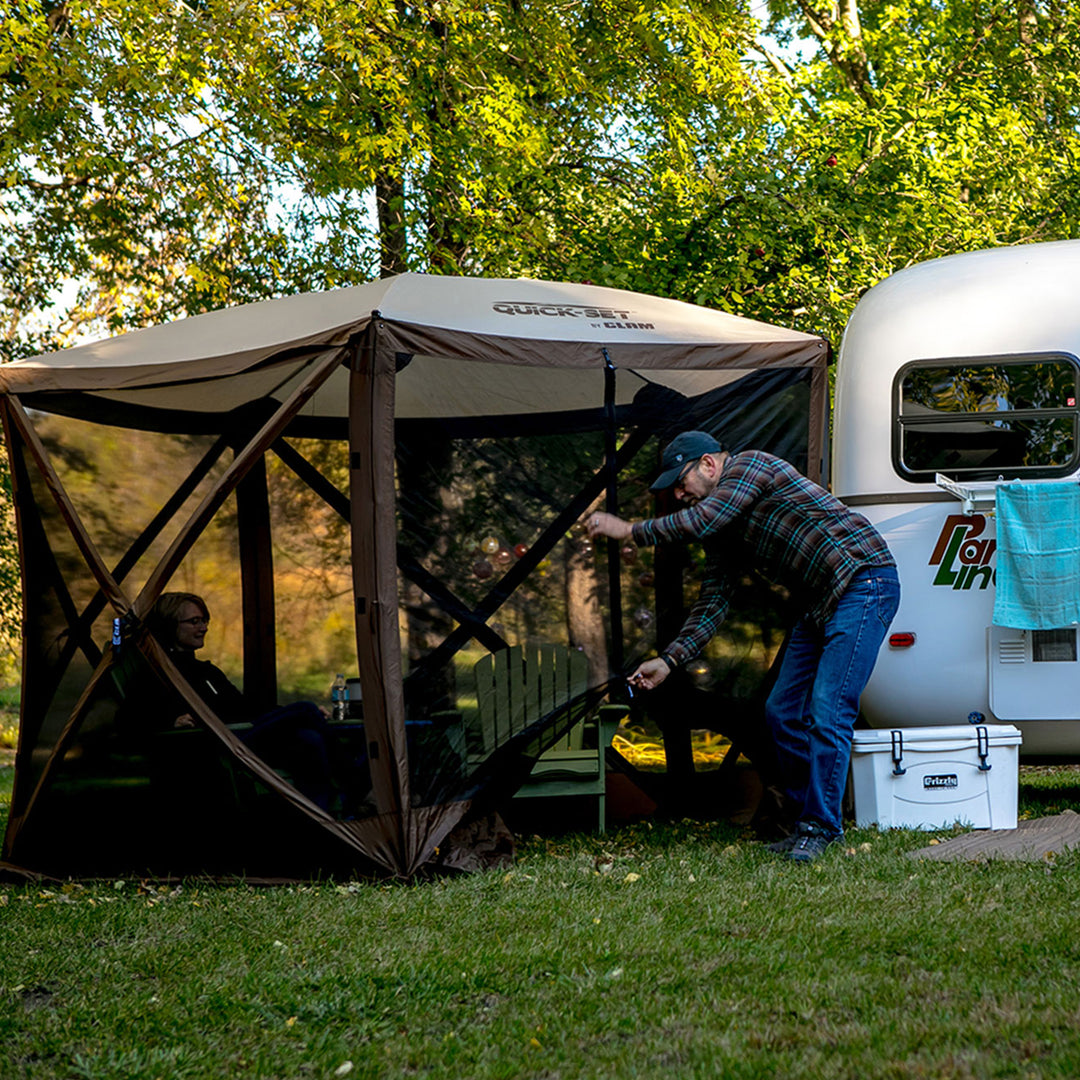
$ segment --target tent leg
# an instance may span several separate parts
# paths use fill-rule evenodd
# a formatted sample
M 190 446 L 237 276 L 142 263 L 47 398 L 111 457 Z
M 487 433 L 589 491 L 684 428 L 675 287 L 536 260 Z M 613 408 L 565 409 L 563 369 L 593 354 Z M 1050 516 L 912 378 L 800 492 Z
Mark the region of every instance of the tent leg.
M 244 694 L 258 712 L 264 712 L 277 705 L 276 628 L 271 527 L 265 459 L 259 459 L 238 484 L 236 491 L 243 613 L 243 648 Z

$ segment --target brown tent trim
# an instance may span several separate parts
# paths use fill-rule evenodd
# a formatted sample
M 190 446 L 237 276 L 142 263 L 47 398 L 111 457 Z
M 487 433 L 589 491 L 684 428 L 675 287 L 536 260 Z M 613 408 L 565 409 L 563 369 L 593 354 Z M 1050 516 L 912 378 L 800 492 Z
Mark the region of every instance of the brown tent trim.
M 371 858 L 371 853 L 358 843 L 358 826 L 363 823 L 337 821 L 281 777 L 258 755 L 239 739 L 194 690 L 179 671 L 166 651 L 151 633 L 144 630 L 136 643 L 153 668 L 178 690 L 192 711 L 209 731 L 217 737 L 233 758 L 293 808 L 320 825 L 366 859 Z M 392 870 L 396 867 L 392 862 L 384 863 L 386 869 Z
M 714 366 L 750 370 L 766 367 L 815 367 L 826 363 L 827 348 L 823 339 L 808 336 L 778 341 L 745 341 L 734 343 L 672 341 L 659 334 L 652 342 L 588 341 L 559 341 L 559 358 L 552 356 L 552 342 L 545 338 L 504 336 L 463 331 L 378 318 L 376 324 L 379 330 L 380 348 L 392 353 L 435 356 L 509 365 L 578 368 L 603 368 L 602 350 L 605 346 L 618 369 L 691 369 Z
M 203 530 L 229 495 L 291 420 L 342 361 L 343 354 L 338 352 L 315 367 L 284 404 L 279 407 L 254 437 L 235 458 L 230 466 L 183 526 L 136 599 L 134 606 L 139 616 L 144 616 Z
M 120 585 L 141 556 L 209 471 L 225 447 L 227 441 L 223 438 L 217 441 L 132 545 L 114 568 L 113 577 Z M 72 599 L 68 639 L 61 650 L 56 663 L 55 674 L 58 681 L 67 670 L 76 652 L 81 646 L 86 654 L 88 645 L 92 647 L 87 657 L 94 668 L 101 660 L 101 652 L 89 637 L 91 625 L 109 601 L 100 589 L 79 614 Z
M 7 399 L 6 421 L 10 422 L 46 485 L 49 495 L 80 552 L 86 566 L 111 604 L 122 614 L 130 608 L 128 600 L 109 572 L 95 545 L 87 533 L 41 441 L 17 398 Z M 5 839 L 5 851 L 11 848 L 54 768 L 57 760 L 61 759 L 78 727 L 94 689 L 109 665 L 108 656 L 99 655 L 93 674 L 78 699 L 28 800 L 12 816 Z M 69 627 L 74 623 L 77 609 L 69 593 L 63 589 L 67 602 Z M 23 730 L 20 724 L 20 751 L 23 743 Z
M 51 570 L 49 577 L 70 631 L 69 640 L 56 669 L 63 673 L 75 652 L 81 649 L 92 669 L 100 661 L 101 651 L 89 636 L 88 629 L 80 623 L 80 614 L 49 545 L 39 515 L 26 509 L 26 504 L 34 505 L 32 490 L 33 482 L 27 469 L 23 454 L 10 453 L 9 457 L 16 513 L 16 525 L 24 572 L 26 563 L 25 553 L 32 544 L 49 554 L 48 562 Z M 25 446 L 7 417 L 7 399 L 3 408 L 8 445 L 13 451 Z M 26 453 L 33 459 L 32 452 L 26 447 Z M 24 609 L 24 623 L 28 615 Z
M 72 709 L 31 794 L 19 813 L 12 813 L 5 837 L 4 853 L 8 854 L 13 850 L 22 828 L 31 817 L 42 792 L 46 789 L 58 764 L 64 757 L 83 720 L 88 706 L 97 687 L 112 665 L 112 655 L 106 652 L 101 657 L 91 676 Z
M 237 529 L 240 554 L 241 596 L 243 615 L 243 684 L 245 693 L 257 713 L 263 713 L 277 705 L 277 653 L 273 561 L 269 493 L 265 456 L 259 456 L 236 486 Z
M 150 577 L 138 600 L 149 607 L 188 549 L 233 488 L 263 462 L 263 455 L 280 431 L 341 362 L 338 354 L 318 366 L 243 450 L 193 514 Z M 335 834 L 359 854 L 367 856 L 347 823 L 338 822 L 296 791 L 239 741 L 189 686 L 153 637 L 143 630 L 139 647 L 153 667 L 175 686 L 195 713 L 228 747 L 233 756 L 277 794 Z M 64 520 L 108 602 L 123 616 L 133 606 L 109 573 L 80 520 L 37 435 L 17 399 L 10 398 L 6 409 L 23 445 L 27 448 Z M 24 808 L 10 819 L 5 838 L 5 854 L 12 850 L 23 827 L 78 730 L 94 691 L 113 663 L 112 653 L 101 654 L 93 673 L 81 693 Z M 249 586 L 257 597 L 265 586 L 266 574 L 260 571 L 257 582 Z M 78 617 L 73 603 L 71 615 Z
M 129 609 L 128 601 L 106 566 L 90 536 L 86 531 L 34 428 L 17 398 L 10 398 L 9 403 L 10 416 L 24 444 L 30 452 L 48 488 L 50 494 L 81 554 L 87 567 L 112 605 L 122 613 Z
M 808 478 L 820 484 L 823 480 L 822 472 L 825 456 L 825 449 L 829 435 L 828 428 L 828 366 L 832 359 L 831 346 L 823 340 L 825 353 L 820 364 L 815 366 L 811 378 L 811 390 L 809 410 L 809 426 L 807 472 Z
M 551 523 L 531 546 L 528 552 L 498 580 L 472 610 L 469 623 L 460 625 L 407 677 L 408 684 L 423 678 L 425 673 L 443 665 L 473 637 L 472 626 L 478 621 L 486 624 L 572 525 L 577 522 L 604 490 L 607 480 L 607 464 L 600 467 L 589 482 Z M 616 466 L 620 471 L 633 459 L 653 434 L 649 429 L 640 428 L 627 437 L 616 453 Z
M 136 365 L 122 365 L 122 380 L 118 383 L 115 376 L 116 368 L 106 361 L 79 367 L 52 367 L 34 363 L 0 365 L 0 394 L 105 393 L 111 390 L 135 390 L 149 388 L 166 388 L 213 382 L 227 379 L 238 374 L 266 369 L 281 364 L 310 362 L 330 350 L 339 351 L 367 325 L 368 317 L 362 316 L 341 325 L 324 329 L 290 343 L 284 348 L 277 344 L 253 349 L 188 359 L 177 357 L 169 361 Z M 134 331 L 131 336 L 150 333 L 176 324 L 166 324 L 141 331 Z M 182 377 L 168 374 L 180 368 L 184 372 Z M 143 337 L 146 348 L 151 349 L 151 339 Z M 93 346 L 80 346 L 82 350 L 92 350 Z
M 468 605 L 428 571 L 427 571 L 403 546 L 397 545 L 397 566 L 407 579 L 417 585 L 444 611 L 457 621 L 472 625 L 477 639 L 492 651 L 506 647 L 507 643 L 484 623 L 476 619 Z M 278 439 L 271 448 L 288 468 L 345 521 L 350 521 L 351 510 L 349 498 L 343 493 L 300 453 L 283 439 Z
M 364 692 L 365 733 L 375 804 L 380 815 L 402 807 L 397 817 L 397 836 L 387 839 L 398 867 L 413 863 L 401 816 L 412 803 L 404 729 L 404 702 L 397 622 L 396 536 L 393 437 L 395 372 L 392 360 L 376 348 L 374 324 L 354 346 L 350 384 L 350 488 L 352 559 L 358 668 Z
M 118 584 L 122 584 L 130 572 L 214 466 L 228 444 L 226 437 L 219 437 L 159 511 L 151 520 L 116 564 L 112 573 Z M 71 639 L 62 652 L 58 666 L 60 671 L 66 670 L 76 647 L 74 643 L 78 634 L 85 634 L 108 602 L 103 592 L 98 591 L 78 617 Z

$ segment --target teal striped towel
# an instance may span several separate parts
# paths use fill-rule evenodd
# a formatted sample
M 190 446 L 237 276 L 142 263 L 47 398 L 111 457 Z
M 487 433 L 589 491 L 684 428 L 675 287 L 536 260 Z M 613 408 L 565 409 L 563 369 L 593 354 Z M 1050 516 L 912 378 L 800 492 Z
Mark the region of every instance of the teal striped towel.
M 996 491 L 997 537 L 997 568 L 993 622 L 998 625 L 1024 629 L 1054 629 L 1080 622 L 1080 483 L 1072 482 L 1026 484 L 1019 482 L 999 484 Z

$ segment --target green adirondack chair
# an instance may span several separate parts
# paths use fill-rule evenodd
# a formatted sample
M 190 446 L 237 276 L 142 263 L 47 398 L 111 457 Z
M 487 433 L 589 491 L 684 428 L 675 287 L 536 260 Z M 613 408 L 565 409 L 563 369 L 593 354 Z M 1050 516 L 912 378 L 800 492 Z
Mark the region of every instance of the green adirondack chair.
M 598 832 L 606 830 L 606 776 L 605 753 L 627 708 L 622 705 L 590 705 L 588 699 L 588 662 L 583 653 L 563 646 L 543 645 L 538 648 L 513 647 L 482 657 L 474 667 L 478 707 L 473 749 L 486 756 L 529 725 L 563 706 L 581 715 L 561 739 L 539 757 L 526 783 L 517 791 L 516 798 L 555 796 L 596 796 L 598 803 Z

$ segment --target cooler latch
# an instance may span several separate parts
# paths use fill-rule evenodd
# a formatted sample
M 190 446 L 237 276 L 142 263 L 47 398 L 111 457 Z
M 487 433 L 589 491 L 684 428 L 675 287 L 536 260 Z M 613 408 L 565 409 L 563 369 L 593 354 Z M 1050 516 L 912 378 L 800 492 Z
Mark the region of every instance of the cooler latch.
M 976 727 L 977 739 L 977 752 L 980 762 L 978 769 L 981 771 L 988 771 L 993 767 L 987 760 L 989 753 L 989 742 L 987 729 L 983 726 Z
M 893 764 L 894 766 L 892 775 L 897 776 L 905 775 L 906 771 L 901 765 L 903 754 L 903 739 L 901 730 L 891 730 L 891 751 Z

